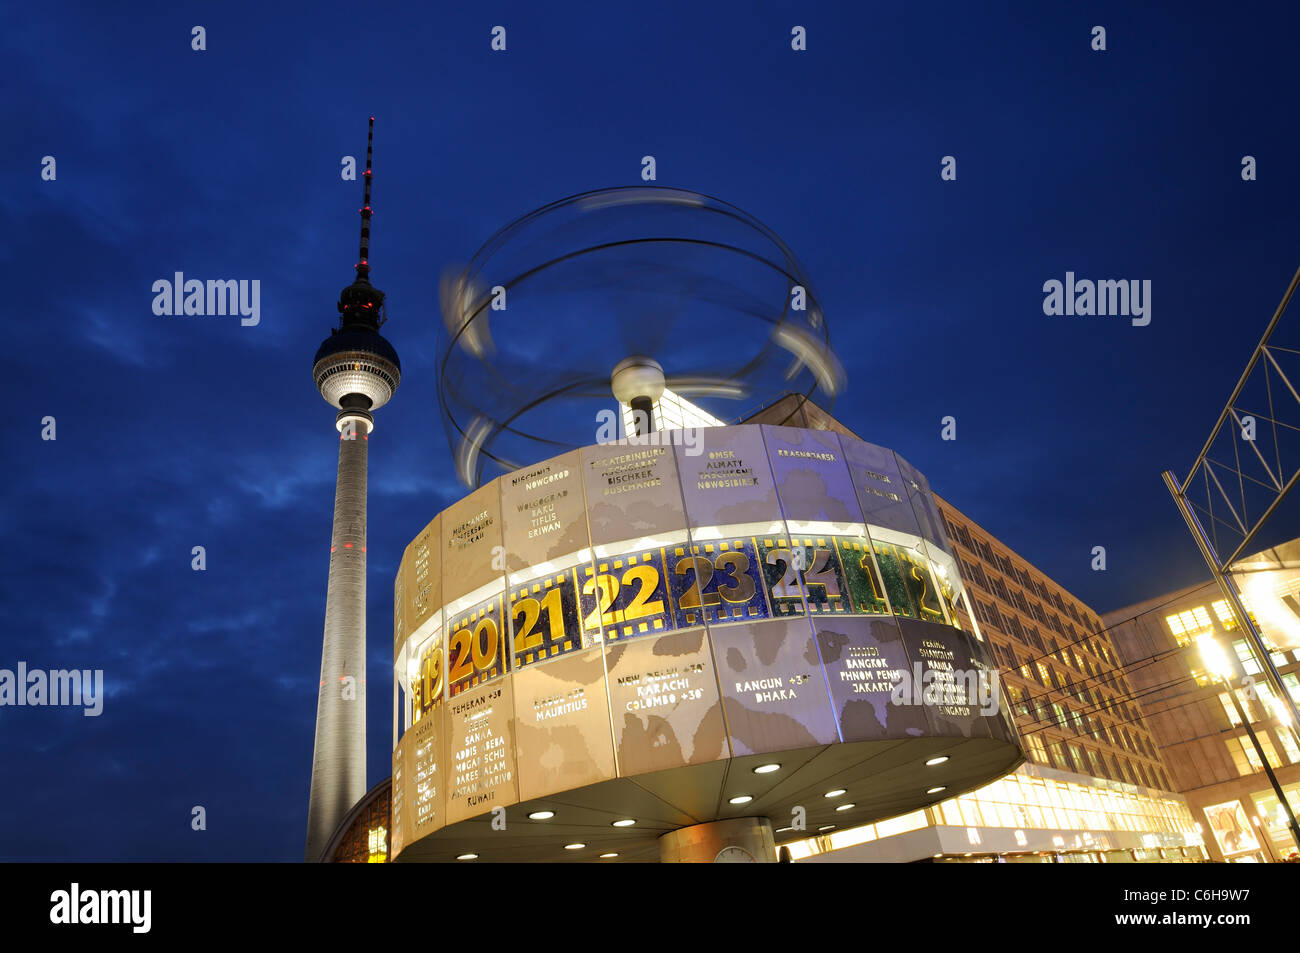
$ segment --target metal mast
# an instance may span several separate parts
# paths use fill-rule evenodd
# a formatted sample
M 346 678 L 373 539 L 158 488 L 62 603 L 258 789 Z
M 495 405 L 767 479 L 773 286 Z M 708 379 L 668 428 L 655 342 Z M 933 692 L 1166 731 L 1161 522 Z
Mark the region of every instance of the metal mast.
M 400 381 L 400 363 L 395 350 L 377 330 L 383 323 L 384 294 L 370 284 L 369 275 L 373 124 L 371 116 L 365 170 L 359 259 L 354 282 L 342 291 L 338 304 L 340 322 L 317 352 L 312 373 L 323 398 L 339 409 L 335 422 L 340 441 L 309 806 L 305 858 L 309 862 L 318 861 L 339 823 L 366 791 L 366 540 L 368 435 L 373 431 L 373 411 L 390 400 Z
M 1179 481 L 1173 472 L 1166 469 L 1161 476 L 1235 619 L 1237 629 L 1245 637 L 1285 718 L 1280 730 L 1293 732 L 1300 723 L 1300 710 L 1280 675 L 1261 632 L 1242 601 L 1236 585 L 1229 575 L 1236 560 L 1243 554 L 1300 478 L 1300 465 L 1282 461 L 1280 432 L 1299 429 L 1285 419 L 1285 412 L 1300 406 L 1300 391 L 1284 370 L 1278 356 L 1296 351 L 1272 342 L 1273 335 L 1300 282 L 1298 268 L 1271 320 L 1186 479 Z M 1230 695 L 1286 815 L 1293 838 L 1300 847 L 1300 827 L 1250 723 L 1242 711 L 1232 679 L 1241 673 L 1230 671 L 1223 675 Z M 1258 369 L 1268 385 L 1268 414 L 1243 407 L 1242 393 Z M 1238 440 L 1247 418 L 1259 417 L 1271 428 L 1273 460 L 1261 451 L 1254 436 Z M 1281 399 L 1273 401 L 1274 385 Z

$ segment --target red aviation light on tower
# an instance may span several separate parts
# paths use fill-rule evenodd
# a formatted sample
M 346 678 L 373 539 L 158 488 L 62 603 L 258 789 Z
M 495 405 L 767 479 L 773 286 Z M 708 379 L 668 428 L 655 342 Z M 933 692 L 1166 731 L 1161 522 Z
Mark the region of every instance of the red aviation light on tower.
M 378 330 L 384 322 L 384 293 L 372 285 L 369 278 L 371 194 L 373 175 L 373 116 L 368 137 L 359 248 L 354 280 L 340 292 L 338 303 L 339 323 L 316 352 L 312 374 L 321 396 L 338 411 L 334 424 L 340 432 L 338 472 L 330 552 L 348 559 L 330 558 L 305 853 L 307 861 L 319 861 L 337 827 L 365 792 L 365 719 L 366 499 L 368 434 L 374 424 L 373 413 L 392 399 L 401 379 L 401 368 L 397 352 Z M 355 678 L 355 692 L 344 697 L 334 686 L 346 678 Z

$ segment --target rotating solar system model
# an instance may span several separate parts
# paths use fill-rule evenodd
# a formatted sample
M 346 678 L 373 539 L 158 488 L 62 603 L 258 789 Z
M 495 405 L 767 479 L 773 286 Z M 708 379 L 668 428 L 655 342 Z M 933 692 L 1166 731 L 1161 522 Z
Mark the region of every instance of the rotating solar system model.
M 958 570 L 925 478 L 894 452 L 833 431 L 785 426 L 773 402 L 789 394 L 829 406 L 846 383 L 820 304 L 802 265 L 773 231 L 737 207 L 702 194 L 666 188 L 625 188 L 584 193 L 542 207 L 506 226 L 440 284 L 443 326 L 437 358 L 441 417 L 466 495 L 433 517 L 407 547 L 394 586 L 394 721 L 392 855 L 397 861 L 775 861 L 783 843 L 900 814 L 986 783 L 1022 761 L 1012 727 L 997 707 L 949 692 L 943 705 L 897 700 L 900 679 L 934 682 L 992 669 L 969 613 Z

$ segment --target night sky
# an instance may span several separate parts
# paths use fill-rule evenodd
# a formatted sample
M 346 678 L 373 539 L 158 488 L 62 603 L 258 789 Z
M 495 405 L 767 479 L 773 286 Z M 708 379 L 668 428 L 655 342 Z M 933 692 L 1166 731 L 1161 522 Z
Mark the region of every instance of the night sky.
M 0 667 L 104 669 L 108 698 L 96 719 L 75 708 L 0 708 L 0 860 L 301 859 L 304 838 L 338 438 L 309 370 L 356 257 L 360 184 L 340 179 L 342 156 L 364 157 L 367 117 L 376 115 L 372 280 L 389 295 L 386 335 L 402 357 L 404 381 L 369 442 L 369 784 L 390 773 L 392 578 L 406 543 L 459 493 L 438 414 L 434 377 L 438 276 L 507 222 L 543 203 L 592 188 L 640 184 L 641 156 L 657 156 L 658 184 L 716 194 L 779 232 L 812 274 L 850 384 L 832 412 L 864 438 L 900 451 L 937 491 L 1100 612 L 1199 581 L 1205 570 L 1158 476 L 1167 467 L 1186 472 L 1298 264 L 1299 139 L 1293 119 L 1295 14 L 1277 5 L 1133 4 L 741 4 L 659 3 L 634 5 L 440 4 L 28 4 L 0 32 L 6 70 L 0 232 L 7 366 Z M 197 279 L 260 279 L 262 319 L 154 315 L 152 284 L 178 271 Z M 1043 282 L 1066 275 L 1152 282 L 1151 318 L 1045 316 Z M 807 26 L 808 51 L 789 49 L 793 25 Z M 488 49 L 495 24 L 507 27 L 507 52 Z M 1108 571 L 1089 570 L 1094 545 L 1107 547 Z M 958 440 L 939 439 L 943 416 L 957 417 Z M 957 158 L 957 180 L 940 181 L 942 156 Z M 1244 155 L 1257 157 L 1258 181 L 1241 180 Z M 207 831 L 190 830 L 193 806 L 207 808 Z M 1106 52 L 1089 48 L 1096 24 L 1107 28 Z M 191 50 L 192 26 L 206 27 L 206 51 Z M 206 547 L 206 571 L 190 568 L 196 545 Z M 41 440 L 44 417 L 55 417 L 57 440 Z M 42 180 L 42 157 L 55 157 L 56 179 Z

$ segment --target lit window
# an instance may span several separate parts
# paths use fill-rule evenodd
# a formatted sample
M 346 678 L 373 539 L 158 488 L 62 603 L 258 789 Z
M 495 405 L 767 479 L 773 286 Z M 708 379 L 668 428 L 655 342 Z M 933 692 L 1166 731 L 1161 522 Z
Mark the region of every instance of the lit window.
M 1089 765 L 1080 747 L 1072 743 L 1068 743 L 1067 746 L 1074 764 L 1075 770 L 1082 773 L 1086 773 L 1090 770 Z
M 1258 714 L 1252 713 L 1252 722 L 1266 720 L 1272 716 L 1276 716 L 1279 711 L 1279 704 L 1270 686 L 1260 682 L 1253 687 L 1257 697 L 1258 703 L 1254 708 Z M 1243 694 L 1247 694 L 1243 688 Z
M 1236 620 L 1226 601 L 1221 599 L 1216 601 L 1211 605 L 1213 609 L 1224 629 L 1230 631 L 1236 627 Z
M 1031 758 L 1039 763 L 1047 764 L 1047 758 L 1042 740 L 1037 735 L 1028 735 L 1024 739 L 1028 747 Z
M 714 417 L 696 405 L 682 398 L 670 389 L 665 389 L 658 400 L 653 403 L 652 414 L 656 430 L 669 430 L 722 425 L 722 421 Z M 636 433 L 634 417 L 630 405 L 621 405 L 625 433 Z
M 1190 613 L 1185 612 L 1167 616 L 1166 621 L 1179 647 L 1185 647 L 1191 643 L 1194 630 L 1194 619 L 1190 618 Z
M 1288 728 L 1283 727 L 1277 730 L 1276 734 L 1281 742 L 1290 763 L 1294 764 L 1300 761 L 1300 750 L 1291 732 Z
M 1244 756 L 1245 760 L 1249 765 L 1251 770 L 1244 771 L 1240 772 L 1244 774 L 1249 774 L 1263 769 L 1263 765 L 1258 753 L 1253 745 L 1247 737 L 1239 737 L 1233 739 Z M 1238 761 L 1238 768 L 1241 769 L 1241 763 Z M 1234 760 L 1238 760 L 1236 757 L 1234 754 Z
M 1287 688 L 1288 692 L 1295 701 L 1300 702 L 1300 677 L 1295 673 L 1283 674 L 1283 681 Z M 1300 651 L 1294 654 L 1300 655 Z
M 924 810 L 920 810 L 880 822 L 875 825 L 877 836 L 882 838 L 908 832 L 926 827 L 929 823 L 928 819 Z
M 369 855 L 368 862 L 375 863 L 382 863 L 387 861 L 387 830 L 382 826 L 368 830 L 368 849 Z
M 1052 762 L 1057 767 L 1063 770 L 1069 770 L 1068 766 L 1066 763 L 1061 743 L 1051 743 L 1048 747 Z
M 1247 673 L 1253 675 L 1262 673 L 1262 666 L 1255 657 L 1250 647 L 1243 638 L 1242 640 L 1236 640 L 1233 644 L 1238 658 Z
M 877 836 L 875 825 L 866 825 L 844 831 L 838 831 L 829 835 L 828 839 L 832 850 L 836 850 L 875 840 Z

